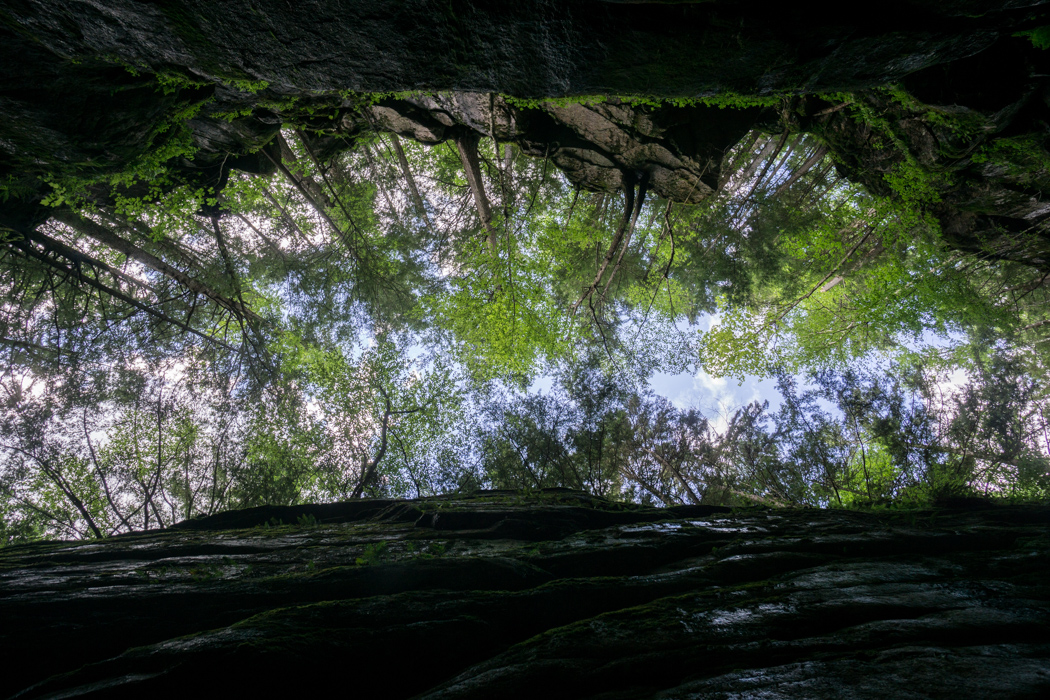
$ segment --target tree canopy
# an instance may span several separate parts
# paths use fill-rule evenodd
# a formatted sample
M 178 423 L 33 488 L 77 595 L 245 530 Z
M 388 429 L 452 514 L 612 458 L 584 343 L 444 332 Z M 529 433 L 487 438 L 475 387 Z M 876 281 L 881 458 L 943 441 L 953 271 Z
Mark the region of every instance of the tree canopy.
M 409 123 L 378 96 L 356 96 L 331 113 L 290 120 L 236 165 L 194 170 L 183 167 L 195 147 L 176 141 L 116 175 L 62 177 L 50 182 L 45 222 L 3 221 L 1 343 L 4 406 L 0 466 L 0 536 L 5 542 L 42 536 L 87 537 L 155 527 L 233 507 L 384 495 L 423 496 L 457 489 L 569 487 L 652 504 L 876 505 L 973 496 L 1044 498 L 1050 482 L 1046 364 L 1047 268 L 991 244 L 975 252 L 948 235 L 939 207 L 951 179 L 901 148 L 877 186 L 858 181 L 822 117 L 842 117 L 892 138 L 892 109 L 938 113 L 889 91 L 891 108 L 862 94 L 824 95 L 809 126 L 774 117 L 789 98 L 669 102 L 605 98 L 513 107 L 517 114 L 575 113 L 653 123 L 695 108 L 747 126 L 725 136 L 722 151 L 656 152 L 660 128 L 618 146 L 647 153 L 600 163 L 592 152 L 530 139 L 503 122 L 494 97 L 471 130 L 459 123 L 424 131 L 439 109 Z M 779 407 L 751 403 L 720 417 L 673 405 L 647 386 L 653 373 L 702 371 L 715 375 L 776 377 L 783 401 Z M 966 162 L 1008 165 L 1019 159 L 1009 140 L 974 146 Z M 952 134 L 973 127 L 940 114 Z M 528 390 L 540 376 L 551 380 L 549 392 Z M 413 96 L 415 106 L 453 97 Z

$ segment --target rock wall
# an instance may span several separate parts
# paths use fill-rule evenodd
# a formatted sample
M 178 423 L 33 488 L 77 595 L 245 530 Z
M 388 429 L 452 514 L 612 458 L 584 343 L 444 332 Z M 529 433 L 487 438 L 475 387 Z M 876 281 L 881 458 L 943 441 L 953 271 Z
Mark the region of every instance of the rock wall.
M 265 173 L 270 161 L 260 155 L 282 123 L 355 131 L 364 123 L 433 144 L 464 128 L 514 141 L 534 155 L 548 157 L 576 183 L 590 189 L 615 189 L 637 173 L 647 173 L 655 193 L 683 202 L 698 202 L 716 185 L 721 154 L 752 126 L 811 130 L 827 140 L 842 172 L 877 191 L 886 189 L 885 175 L 910 153 L 942 177 L 935 214 L 953 246 L 1044 267 L 1048 264 L 1045 195 L 1048 61 L 1027 39 L 1013 34 L 1050 23 L 1045 3 L 1030 0 L 904 1 L 881 5 L 878 12 L 828 18 L 797 4 L 717 1 L 672 3 L 533 0 L 529 2 L 345 0 L 291 3 L 274 0 L 231 0 L 219 12 L 202 0 L 83 2 L 79 0 L 0 0 L 0 59 L 8 68 L 0 80 L 0 225 L 34 227 L 49 216 L 38 200 L 48 191 L 45 181 L 71 177 L 99 178 L 174 153 L 162 166 L 182 178 L 213 186 L 224 181 L 223 165 Z M 593 94 L 686 97 L 717 95 L 786 96 L 775 108 L 748 109 L 547 102 L 529 110 L 492 94 L 536 99 Z M 1037 157 L 972 161 L 991 140 L 1024 138 Z M 830 112 L 840 91 L 849 91 L 871 108 L 859 122 L 852 111 Z M 912 102 L 904 106 L 870 89 L 903 82 Z M 960 136 L 957 123 L 976 115 L 974 130 Z M 389 96 L 373 105 L 376 92 Z
M 689 698 L 770 697 L 1035 698 L 1050 693 L 1050 557 L 1050 508 L 1010 506 L 873 513 L 807 510 L 729 509 L 699 506 L 658 509 L 613 503 L 569 490 L 538 493 L 494 492 L 411 501 L 378 500 L 229 512 L 169 529 L 80 543 L 43 543 L 0 549 L 0 653 L 5 661 L 0 693 L 23 698 L 313 694 L 342 689 L 349 693 L 397 698 Z
M 386 99 L 374 105 L 342 109 L 337 125 L 313 124 L 322 133 L 350 135 L 375 128 L 434 145 L 468 131 L 517 144 L 526 154 L 548 159 L 579 187 L 593 191 L 615 191 L 624 188 L 625 178 L 647 174 L 649 188 L 658 195 L 683 203 L 699 203 L 717 188 L 723 155 L 754 127 L 765 111 L 759 108 L 726 110 L 704 105 L 650 108 L 627 104 L 615 98 L 595 103 L 572 103 L 542 102 L 533 107 L 517 107 L 501 95 L 459 92 Z

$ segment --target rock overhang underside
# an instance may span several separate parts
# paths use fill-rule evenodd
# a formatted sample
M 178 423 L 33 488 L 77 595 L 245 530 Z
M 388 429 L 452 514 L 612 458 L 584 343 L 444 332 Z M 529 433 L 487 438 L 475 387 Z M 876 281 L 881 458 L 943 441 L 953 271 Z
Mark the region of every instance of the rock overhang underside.
M 839 173 L 878 194 L 896 196 L 886 176 L 920 172 L 933 195 L 921 205 L 939 222 L 945 242 L 959 250 L 1044 268 L 1050 265 L 1050 211 L 1043 203 L 1049 181 L 1047 57 L 1026 35 L 1050 23 L 1044 4 L 989 0 L 960 3 L 901 2 L 871 18 L 821 23 L 805 12 L 773 3 L 629 3 L 588 0 L 507 4 L 473 0 L 455 3 L 385 3 L 332 0 L 300 6 L 268 0 L 228 3 L 222 14 L 195 0 L 148 4 L 111 0 L 93 6 L 72 1 L 4 3 L 0 54 L 10 69 L 0 87 L 0 180 L 5 188 L 0 223 L 16 231 L 31 228 L 50 216 L 42 202 L 53 182 L 109 177 L 146 164 L 164 169 L 172 180 L 221 190 L 230 169 L 269 173 L 281 125 L 302 128 L 321 156 L 353 145 L 356 136 L 377 128 L 433 145 L 468 134 L 493 137 L 552 163 L 578 188 L 613 192 L 644 178 L 651 192 L 677 202 L 698 203 L 719 187 L 721 156 L 751 129 L 813 133 L 825 143 Z

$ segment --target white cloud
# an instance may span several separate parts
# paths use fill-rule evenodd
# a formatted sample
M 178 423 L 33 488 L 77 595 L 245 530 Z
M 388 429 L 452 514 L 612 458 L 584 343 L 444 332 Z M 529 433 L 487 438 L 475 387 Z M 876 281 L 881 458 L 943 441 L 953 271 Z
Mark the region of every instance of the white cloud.
M 776 410 L 782 401 L 774 380 L 748 376 L 742 383 L 730 378 L 712 376 L 701 369 L 694 375 L 686 373 L 675 375 L 656 373 L 650 381 L 650 386 L 654 392 L 666 398 L 678 409 L 695 408 L 712 421 L 719 431 L 727 425 L 728 418 L 738 409 L 754 401 L 769 401 L 771 410 Z

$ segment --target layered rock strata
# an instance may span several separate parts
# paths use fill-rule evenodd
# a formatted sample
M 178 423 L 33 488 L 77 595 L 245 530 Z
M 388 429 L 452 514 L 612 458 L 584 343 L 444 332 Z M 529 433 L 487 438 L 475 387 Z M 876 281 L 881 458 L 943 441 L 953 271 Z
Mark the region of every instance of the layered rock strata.
M 575 492 L 557 490 L 527 495 L 503 491 L 411 501 L 369 501 L 233 512 L 166 530 L 80 543 L 43 543 L 0 550 L 0 608 L 4 695 L 31 698 L 106 696 L 183 697 L 190 693 L 315 694 L 339 687 L 353 693 L 398 698 L 642 698 L 1039 697 L 1050 691 L 1049 563 L 1050 507 L 951 508 L 881 513 L 688 507 L 663 509 L 617 504 Z

